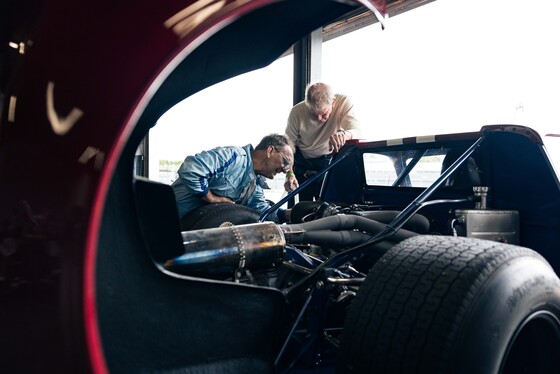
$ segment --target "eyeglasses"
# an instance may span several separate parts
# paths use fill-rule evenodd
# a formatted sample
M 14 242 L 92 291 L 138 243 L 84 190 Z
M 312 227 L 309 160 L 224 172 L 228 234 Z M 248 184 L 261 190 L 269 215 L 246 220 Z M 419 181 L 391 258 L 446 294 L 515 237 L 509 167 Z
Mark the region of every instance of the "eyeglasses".
M 274 150 L 281 155 L 283 164 L 282 170 L 285 172 L 288 172 L 291 168 L 291 163 L 289 159 L 275 147 L 273 147 Z

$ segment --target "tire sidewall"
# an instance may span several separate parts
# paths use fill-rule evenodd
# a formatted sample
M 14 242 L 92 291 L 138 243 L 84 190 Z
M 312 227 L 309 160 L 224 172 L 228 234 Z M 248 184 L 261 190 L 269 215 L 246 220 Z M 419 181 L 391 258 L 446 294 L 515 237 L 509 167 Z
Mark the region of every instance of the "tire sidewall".
M 463 320 L 457 343 L 449 361 L 453 367 L 447 372 L 462 373 L 498 373 L 503 366 L 514 339 L 528 320 L 537 312 L 549 312 L 557 318 L 560 318 L 560 286 L 558 278 L 548 264 L 541 257 L 522 256 L 511 260 L 492 275 L 480 290 L 475 302 L 471 304 L 467 317 Z

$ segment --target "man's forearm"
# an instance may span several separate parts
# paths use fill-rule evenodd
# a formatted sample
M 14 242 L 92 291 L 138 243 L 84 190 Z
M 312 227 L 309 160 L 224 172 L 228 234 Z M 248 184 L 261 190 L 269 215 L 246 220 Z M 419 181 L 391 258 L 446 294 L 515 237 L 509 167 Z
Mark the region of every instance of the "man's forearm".
M 232 203 L 234 202 L 230 199 L 226 197 L 221 196 L 214 194 L 210 191 L 206 194 L 207 195 L 201 197 L 202 199 L 203 200 L 209 203 L 219 203 L 223 202 Z

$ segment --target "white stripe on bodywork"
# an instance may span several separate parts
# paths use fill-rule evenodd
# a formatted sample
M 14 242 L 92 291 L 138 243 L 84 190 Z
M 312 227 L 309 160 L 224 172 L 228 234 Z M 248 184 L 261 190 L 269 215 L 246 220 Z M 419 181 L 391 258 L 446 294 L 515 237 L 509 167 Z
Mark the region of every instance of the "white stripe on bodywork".
M 424 143 L 435 142 L 435 135 L 432 135 L 428 136 L 422 136 L 416 137 L 416 142 L 419 143 Z
M 402 145 L 403 143 L 403 139 L 401 138 L 399 139 L 395 139 L 387 140 L 387 146 L 391 146 Z

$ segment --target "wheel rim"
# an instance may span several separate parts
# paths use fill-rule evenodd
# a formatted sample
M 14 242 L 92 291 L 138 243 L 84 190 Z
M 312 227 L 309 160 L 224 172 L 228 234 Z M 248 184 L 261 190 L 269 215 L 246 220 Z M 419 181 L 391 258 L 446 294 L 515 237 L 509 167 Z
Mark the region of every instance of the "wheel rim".
M 502 365 L 501 373 L 513 374 L 518 373 L 547 373 L 554 372 L 560 365 L 560 334 L 560 320 L 551 311 L 540 311 L 532 314 L 518 327 L 510 343 Z

